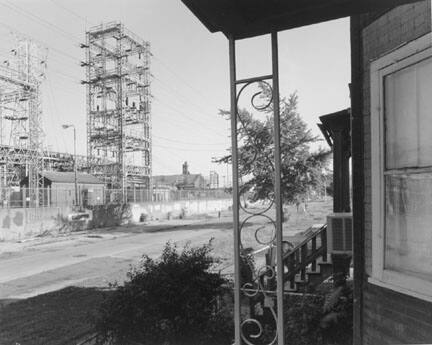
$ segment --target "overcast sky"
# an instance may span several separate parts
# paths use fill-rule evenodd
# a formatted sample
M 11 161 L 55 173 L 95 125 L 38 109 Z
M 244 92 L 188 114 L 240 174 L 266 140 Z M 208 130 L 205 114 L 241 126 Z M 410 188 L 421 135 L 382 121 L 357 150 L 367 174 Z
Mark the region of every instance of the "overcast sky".
M 72 133 L 60 128 L 63 123 L 72 123 L 77 127 L 78 153 L 86 154 L 86 116 L 85 87 L 79 83 L 85 79 L 85 70 L 78 65 L 84 58 L 84 51 L 79 48 L 79 43 L 84 42 L 86 27 L 110 21 L 121 21 L 129 29 L 151 43 L 153 56 L 151 72 L 154 77 L 152 84 L 153 104 L 152 110 L 153 132 L 153 174 L 180 174 L 182 161 L 189 161 L 190 172 L 208 175 L 210 170 L 217 170 L 222 176 L 227 174 L 226 167 L 211 164 L 212 157 L 223 155 L 229 146 L 228 122 L 217 115 L 219 108 L 229 109 L 229 76 L 227 40 L 221 33 L 211 34 L 206 29 L 179 0 L 0 0 L 0 35 L 8 35 L 10 30 L 14 29 L 43 43 L 48 49 L 48 69 L 43 88 L 43 125 L 46 135 L 45 145 L 53 150 L 73 152 Z M 299 98 L 299 109 L 301 115 L 315 134 L 320 134 L 316 124 L 320 115 L 340 110 L 349 106 L 349 95 L 348 84 L 350 80 L 349 21 L 345 19 L 279 33 L 281 96 L 297 91 Z M 250 77 L 271 73 L 269 36 L 238 42 L 238 77 Z M 2 58 L 7 54 L 8 48 L 3 44 L 0 48 Z

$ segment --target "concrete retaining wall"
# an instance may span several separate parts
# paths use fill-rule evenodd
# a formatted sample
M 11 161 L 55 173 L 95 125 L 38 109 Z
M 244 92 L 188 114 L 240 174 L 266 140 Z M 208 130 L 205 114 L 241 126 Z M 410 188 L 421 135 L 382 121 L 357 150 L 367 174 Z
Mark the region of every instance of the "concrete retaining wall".
M 212 200 L 196 200 L 169 202 L 153 202 L 137 204 L 115 205 L 114 204 L 93 206 L 91 212 L 91 221 L 87 223 L 72 222 L 68 220 L 68 216 L 73 211 L 69 208 L 60 208 L 56 207 L 44 208 L 22 208 L 0 209 L 0 241 L 14 241 L 37 236 L 45 232 L 55 232 L 81 230 L 86 226 L 95 228 L 117 226 L 126 223 L 139 223 L 143 217 L 147 219 L 163 219 L 179 217 L 181 215 L 186 217 L 192 215 L 221 211 L 229 208 L 232 204 L 232 199 L 214 199 Z
M 232 199 L 213 199 L 211 200 L 190 200 L 170 202 L 153 202 L 124 205 L 106 205 L 96 206 L 92 208 L 93 213 L 92 218 L 92 226 L 96 227 L 117 226 L 123 223 L 139 223 L 143 215 L 147 219 L 160 219 L 177 218 L 181 215 L 184 216 L 215 212 L 225 210 L 232 206 Z
M 176 218 L 182 215 L 186 216 L 220 211 L 225 210 L 232 206 L 232 199 L 216 199 L 212 200 L 201 200 L 179 201 L 175 202 L 153 203 L 131 204 L 131 221 L 135 223 L 140 221 L 141 214 L 144 214 L 148 217 L 156 219 L 166 219 L 169 217 Z
M 61 217 L 62 212 L 60 208 L 54 207 L 49 208 L 24 208 L 0 209 L 0 241 L 18 240 L 31 237 L 34 237 L 43 233 L 43 232 L 59 228 L 62 224 Z

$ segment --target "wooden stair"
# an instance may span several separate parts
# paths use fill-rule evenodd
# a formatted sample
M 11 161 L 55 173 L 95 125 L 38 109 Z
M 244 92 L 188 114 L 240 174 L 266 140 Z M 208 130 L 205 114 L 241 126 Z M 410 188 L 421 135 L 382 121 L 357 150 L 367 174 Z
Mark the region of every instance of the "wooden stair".
M 285 292 L 313 292 L 316 288 L 333 274 L 333 266 L 327 252 L 327 225 L 324 225 L 313 233 L 302 242 L 289 251 L 283 256 Z M 268 287 L 275 286 L 275 281 L 267 281 Z

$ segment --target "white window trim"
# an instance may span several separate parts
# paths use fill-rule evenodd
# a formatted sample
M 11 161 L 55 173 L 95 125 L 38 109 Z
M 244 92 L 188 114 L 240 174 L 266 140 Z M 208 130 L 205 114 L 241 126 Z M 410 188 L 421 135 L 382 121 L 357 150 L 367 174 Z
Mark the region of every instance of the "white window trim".
M 426 59 L 432 57 L 432 35 L 428 34 L 416 40 L 402 46 L 388 54 L 372 62 L 370 72 L 371 82 L 370 86 L 371 112 L 371 161 L 372 229 L 372 275 L 369 279 L 370 283 L 432 302 L 432 282 L 391 270 L 384 269 L 384 209 L 384 127 L 383 98 L 384 77 L 390 74 Z

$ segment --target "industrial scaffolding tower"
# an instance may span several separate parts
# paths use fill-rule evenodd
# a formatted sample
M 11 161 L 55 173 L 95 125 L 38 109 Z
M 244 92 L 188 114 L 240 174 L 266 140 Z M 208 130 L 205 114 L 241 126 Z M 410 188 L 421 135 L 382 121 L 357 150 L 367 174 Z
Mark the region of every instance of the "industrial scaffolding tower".
M 0 158 L 1 174 L 0 186 L 18 186 L 23 176 L 28 175 L 30 191 L 30 205 L 39 206 L 39 194 L 38 190 L 41 185 L 41 173 L 43 169 L 43 139 L 41 97 L 41 84 L 45 77 L 46 68 L 47 50 L 29 39 L 11 32 L 12 43 L 7 53 L 3 58 L 0 67 L 0 147 L 13 147 L 13 150 L 3 150 Z M 8 42 L 5 36 L 4 42 Z
M 82 81 L 87 87 L 87 152 L 91 172 L 103 179 L 108 187 L 121 190 L 120 198 L 123 202 L 128 188 L 149 188 L 151 173 L 151 146 L 150 83 L 150 44 L 129 31 L 121 23 L 107 23 L 92 28 L 86 32 L 86 43 L 80 46 L 86 49 L 86 61 L 81 64 L 86 70 L 86 81 Z M 99 164 L 92 158 L 101 158 L 109 160 L 109 164 Z

